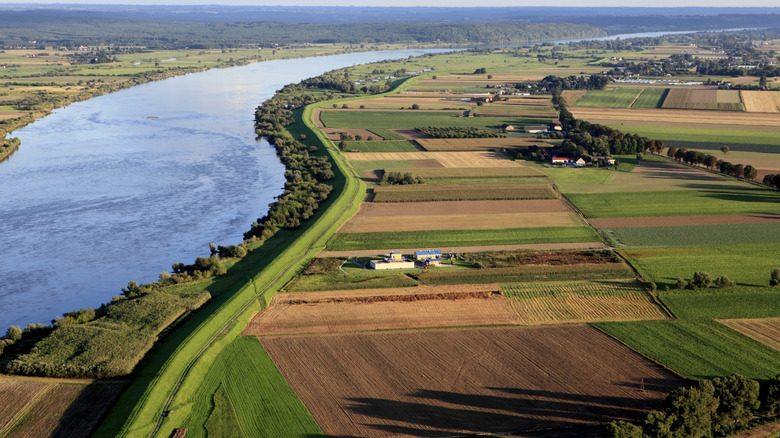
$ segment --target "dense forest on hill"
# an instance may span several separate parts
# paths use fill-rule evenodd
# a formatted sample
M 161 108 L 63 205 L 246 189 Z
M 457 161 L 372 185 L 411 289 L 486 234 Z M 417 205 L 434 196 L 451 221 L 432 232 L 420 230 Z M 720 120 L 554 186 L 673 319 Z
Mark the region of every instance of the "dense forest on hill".
M 297 44 L 310 43 L 439 43 L 451 45 L 458 44 L 507 44 L 568 38 L 595 37 L 605 35 L 604 31 L 588 24 L 531 23 L 360 23 L 329 25 L 323 24 L 300 24 L 273 22 L 206 23 L 141 20 L 106 17 L 62 15 L 55 11 L 4 11 L 0 16 L 0 47 L 11 48 L 33 44 L 75 47 L 82 45 L 139 45 L 154 49 L 204 48 L 239 47 L 249 45 Z

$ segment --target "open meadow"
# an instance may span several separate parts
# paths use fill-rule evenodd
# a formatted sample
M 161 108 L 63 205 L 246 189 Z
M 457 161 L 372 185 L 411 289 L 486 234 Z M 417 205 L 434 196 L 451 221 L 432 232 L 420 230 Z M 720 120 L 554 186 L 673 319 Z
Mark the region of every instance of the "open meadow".
M 447 436 L 470 433 L 491 433 L 579 425 L 619 418 L 634 419 L 647 409 L 658 409 L 665 394 L 682 382 L 678 378 L 587 325 L 535 328 L 490 328 L 308 336 L 260 337 L 261 341 L 326 435 L 335 436 Z M 642 381 L 646 383 L 645 392 L 639 391 Z

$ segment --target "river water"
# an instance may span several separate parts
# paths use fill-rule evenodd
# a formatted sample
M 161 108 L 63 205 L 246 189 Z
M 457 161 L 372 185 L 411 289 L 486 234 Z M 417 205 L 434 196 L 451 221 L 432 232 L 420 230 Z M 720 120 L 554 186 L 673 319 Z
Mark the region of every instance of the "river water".
M 145 84 L 64 107 L 11 135 L 23 140 L 19 150 L 0 166 L 0 336 L 7 326 L 49 321 L 64 312 L 85 307 L 95 307 L 112 299 L 128 281 L 151 282 L 176 262 L 192 263 L 197 256 L 208 255 L 209 242 L 227 245 L 241 243 L 242 235 L 284 188 L 284 169 L 270 144 L 256 140 L 253 125 L 254 108 L 281 87 L 333 69 L 387 59 L 403 58 L 440 50 L 401 50 L 262 62 L 239 67 L 212 70 Z

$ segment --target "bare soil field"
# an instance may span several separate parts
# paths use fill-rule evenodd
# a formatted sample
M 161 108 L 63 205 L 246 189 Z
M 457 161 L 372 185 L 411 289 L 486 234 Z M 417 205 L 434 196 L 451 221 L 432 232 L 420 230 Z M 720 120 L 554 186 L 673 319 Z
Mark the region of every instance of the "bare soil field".
M 402 136 L 409 140 L 413 140 L 429 138 L 427 136 L 414 130 L 391 129 L 390 131 Z
M 38 394 L 20 404 L 16 414 L 0 431 L 0 435 L 11 437 L 34 438 L 46 436 L 59 437 L 89 437 L 121 393 L 123 385 L 116 383 L 96 383 L 92 384 L 76 383 L 63 383 L 63 380 L 53 380 L 49 383 L 33 380 L 19 380 L 27 390 Z M 0 379 L 0 384 L 5 381 Z M 44 385 L 43 390 L 39 385 Z M 4 434 L 10 431 L 9 435 Z
M 718 322 L 740 333 L 766 345 L 771 348 L 780 351 L 780 318 L 767 318 L 765 319 L 730 319 L 718 320 Z
M 733 215 L 722 215 L 674 216 L 646 217 L 612 218 L 604 218 L 590 219 L 589 222 L 594 226 L 598 228 L 648 227 L 669 226 L 702 225 L 731 224 L 760 223 L 765 223 L 780 222 L 780 215 L 776 214 L 735 214 Z
M 516 318 L 504 297 L 499 294 L 497 284 L 484 285 L 426 286 L 411 288 L 395 288 L 324 292 L 306 292 L 284 293 L 276 295 L 270 306 L 255 316 L 242 334 L 264 336 L 302 334 L 354 332 L 439 327 L 465 327 L 516 323 Z
M 604 280 L 602 281 L 573 281 L 529 283 L 507 285 L 502 291 L 509 299 L 510 305 L 517 315 L 521 324 L 532 325 L 580 322 L 649 320 L 664 319 L 669 318 L 658 305 L 638 284 L 635 280 Z
M 415 168 L 444 168 L 445 166 L 441 163 L 434 159 L 423 159 L 421 160 L 408 160 Z
M 4 401 L 0 406 L 0 430 L 28 403 L 39 393 L 50 386 L 44 382 L 38 382 L 10 379 L 0 379 L 0 400 Z
M 778 130 L 780 126 L 780 118 L 776 114 L 723 111 L 686 110 L 674 109 L 634 109 L 610 108 L 572 107 L 572 112 L 575 117 L 595 123 L 613 124 L 617 122 L 621 122 L 632 125 L 682 127 L 692 128 L 735 129 Z
M 447 436 L 471 433 L 493 433 L 581 425 L 619 419 L 636 419 L 651 409 L 660 409 L 663 398 L 682 381 L 594 328 L 584 325 L 456 329 L 308 336 L 260 337 L 262 343 L 286 379 L 302 400 L 326 435 L 373 437 L 398 436 Z M 643 381 L 645 391 L 639 390 Z
M 509 214 L 470 214 L 426 217 L 416 216 L 375 217 L 371 218 L 361 217 L 353 217 L 339 229 L 340 233 L 381 232 L 404 231 L 447 230 L 492 229 L 535 227 L 566 227 L 583 225 L 577 215 L 573 213 L 511 213 Z
M 730 438 L 764 438 L 773 436 L 779 432 L 780 432 L 780 422 L 775 422 L 777 423 L 768 424 L 749 431 L 744 432 L 733 436 Z
M 449 248 L 443 248 L 442 251 L 453 252 L 474 252 L 495 251 L 528 250 L 553 251 L 563 249 L 602 249 L 607 247 L 603 242 L 568 242 L 564 243 L 530 243 L 519 245 L 496 245 L 474 246 L 456 246 Z M 389 248 L 385 249 L 374 249 L 343 251 L 321 251 L 316 257 L 358 257 L 373 256 L 382 254 L 386 254 L 392 251 L 396 251 L 406 254 L 410 254 L 416 251 L 423 251 L 431 249 L 429 248 Z
M 498 152 L 480 151 L 475 152 L 378 152 L 344 153 L 347 158 L 354 161 L 400 160 L 436 160 L 445 167 L 450 168 L 501 167 L 522 167 L 520 164 L 507 158 L 504 154 Z
M 776 113 L 780 112 L 780 92 L 752 90 L 742 90 L 740 92 L 747 112 L 757 112 Z

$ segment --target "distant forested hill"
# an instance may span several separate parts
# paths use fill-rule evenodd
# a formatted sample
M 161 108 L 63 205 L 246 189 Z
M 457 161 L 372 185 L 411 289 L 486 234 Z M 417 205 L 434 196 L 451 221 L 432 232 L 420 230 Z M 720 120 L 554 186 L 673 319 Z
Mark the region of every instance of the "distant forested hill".
M 201 23 L 128 19 L 87 14 L 81 15 L 70 13 L 64 14 L 55 10 L 5 10 L 0 16 L 0 46 L 28 45 L 31 40 L 42 45 L 57 45 L 70 46 L 103 44 L 142 45 L 152 48 L 213 48 L 276 43 L 282 44 L 327 42 L 356 44 L 365 43 L 423 43 L 464 44 L 508 44 L 547 40 L 590 37 L 606 35 L 603 30 L 587 24 L 495 22 L 477 23 L 358 23 L 327 25 L 268 22 Z

